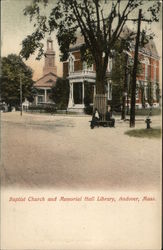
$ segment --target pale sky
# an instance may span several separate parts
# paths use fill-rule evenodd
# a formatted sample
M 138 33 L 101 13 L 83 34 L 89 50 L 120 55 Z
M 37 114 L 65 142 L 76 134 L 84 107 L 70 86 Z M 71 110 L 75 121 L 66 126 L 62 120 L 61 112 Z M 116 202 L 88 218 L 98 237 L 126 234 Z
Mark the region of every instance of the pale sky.
M 26 6 L 30 4 L 31 0 L 1 0 L 1 56 L 6 56 L 12 53 L 19 54 L 21 47 L 21 42 L 27 35 L 31 34 L 34 29 L 32 23 L 29 22 L 29 18 L 23 15 L 23 10 Z M 159 23 L 155 23 L 151 25 L 151 29 L 156 34 L 155 41 L 158 52 L 160 56 L 160 70 L 162 67 L 162 17 Z M 42 71 L 44 63 L 44 57 L 39 61 L 35 60 L 36 55 L 32 55 L 29 60 L 25 61 L 34 71 L 34 80 L 36 80 L 42 76 Z M 60 54 L 58 45 L 54 35 L 50 36 L 54 41 L 54 49 L 56 53 L 56 60 L 57 72 L 59 76 L 62 76 L 62 64 L 59 59 L 59 54 Z M 55 0 L 51 0 L 51 7 Z M 160 71 L 160 82 L 161 80 L 161 69 Z M 130 29 L 132 27 L 129 25 Z M 46 40 L 45 43 L 46 45 Z

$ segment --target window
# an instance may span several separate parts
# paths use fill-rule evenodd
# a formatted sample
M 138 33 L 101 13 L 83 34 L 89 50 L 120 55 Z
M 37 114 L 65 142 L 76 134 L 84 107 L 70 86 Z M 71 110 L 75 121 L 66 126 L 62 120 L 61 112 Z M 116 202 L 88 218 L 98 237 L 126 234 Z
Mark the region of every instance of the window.
M 74 71 L 74 56 L 71 54 L 70 53 L 69 60 L 69 73 L 75 72 Z
M 86 70 L 87 68 L 87 64 L 84 60 L 83 65 L 83 70 Z
M 156 100 L 157 99 L 156 96 L 156 91 L 157 87 L 155 83 L 153 86 L 153 99 Z
M 144 95 L 146 101 L 148 98 L 148 90 L 147 86 L 144 86 Z
M 93 64 L 89 66 L 88 67 L 87 62 L 84 61 L 83 64 L 83 70 L 93 71 Z
M 87 70 L 93 71 L 93 64 L 91 64 L 91 66 L 86 67 L 89 69 Z
M 136 98 L 138 101 L 139 97 L 139 91 L 140 83 L 137 79 L 136 90 Z
M 156 63 L 154 63 L 154 82 L 156 82 L 156 67 L 157 69 Z
M 38 103 L 40 103 L 44 102 L 44 96 L 38 95 Z
M 148 71 L 149 59 L 147 58 L 146 57 L 144 61 L 145 65 L 145 80 L 149 79 L 148 78 Z
M 108 100 L 112 100 L 112 88 L 111 81 L 109 81 L 108 84 L 107 88 L 108 96 Z

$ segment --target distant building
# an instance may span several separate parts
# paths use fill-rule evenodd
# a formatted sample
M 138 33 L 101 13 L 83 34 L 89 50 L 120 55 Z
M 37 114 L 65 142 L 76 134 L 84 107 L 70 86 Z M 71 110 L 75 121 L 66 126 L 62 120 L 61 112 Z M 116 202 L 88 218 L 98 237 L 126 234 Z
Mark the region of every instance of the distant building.
M 53 49 L 53 40 L 50 38 L 48 38 L 47 41 L 47 49 L 45 55 L 45 61 L 43 69 L 43 76 L 35 82 L 34 86 L 36 90 L 36 93 L 34 102 L 36 105 L 40 103 L 45 103 L 52 102 L 49 97 L 50 95 L 52 86 L 55 85 L 57 77 L 57 68 L 55 64 L 55 52 Z
M 92 93 L 95 94 L 96 90 L 95 84 L 96 78 L 95 65 L 88 66 L 86 62 L 82 62 L 81 58 L 80 49 L 84 42 L 84 37 L 78 37 L 76 44 L 70 47 L 69 53 L 69 57 L 67 61 L 63 62 L 63 77 L 69 78 L 70 90 L 69 101 L 68 106 L 68 110 L 72 111 L 76 111 L 83 112 L 85 105 L 84 99 L 86 94 L 86 83 L 90 85 L 92 89 Z M 147 86 L 149 81 L 151 82 L 153 90 L 153 95 L 154 99 L 153 106 L 155 107 L 159 106 L 156 96 L 156 91 L 157 83 L 159 86 L 159 58 L 157 50 L 154 41 L 150 40 L 148 44 L 143 48 L 139 50 L 139 56 L 141 59 L 142 68 L 142 72 L 137 78 L 137 86 L 144 85 L 144 90 L 145 106 L 147 107 L 149 106 L 147 100 L 148 91 Z M 106 75 L 107 77 L 107 91 L 108 101 L 112 101 L 112 83 L 111 74 L 113 61 L 114 59 L 109 58 L 108 66 Z M 142 108 L 142 102 L 141 97 L 142 97 L 140 88 L 138 88 L 136 98 L 136 108 Z M 130 30 L 126 27 L 122 36 L 124 36 L 126 32 L 130 32 Z M 131 52 L 131 57 L 133 57 L 134 53 L 134 46 Z M 129 101 L 129 107 L 130 105 L 130 99 Z M 93 97 L 92 100 L 93 103 Z

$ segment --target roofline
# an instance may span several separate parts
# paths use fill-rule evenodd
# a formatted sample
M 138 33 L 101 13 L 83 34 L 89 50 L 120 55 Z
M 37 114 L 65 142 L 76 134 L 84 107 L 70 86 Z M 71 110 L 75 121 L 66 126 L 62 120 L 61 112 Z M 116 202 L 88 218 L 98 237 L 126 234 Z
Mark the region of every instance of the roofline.
M 51 72 L 50 72 L 46 74 L 34 82 L 36 82 L 40 80 L 49 74 L 51 74 L 57 77 L 59 77 L 57 75 Z
M 77 51 L 81 49 L 79 48 L 83 47 L 81 46 L 85 44 L 84 43 L 81 43 L 69 49 L 70 52 L 74 51 L 72 52 Z

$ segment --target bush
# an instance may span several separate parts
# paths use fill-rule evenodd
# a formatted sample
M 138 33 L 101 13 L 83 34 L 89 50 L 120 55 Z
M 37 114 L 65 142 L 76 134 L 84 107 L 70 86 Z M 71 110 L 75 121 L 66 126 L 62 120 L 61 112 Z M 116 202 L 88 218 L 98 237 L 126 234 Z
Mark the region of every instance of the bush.
M 152 108 L 151 113 L 150 113 L 150 109 L 139 109 L 135 110 L 135 115 L 137 115 L 148 116 L 149 114 L 149 112 L 151 116 L 158 115 L 162 114 L 161 113 L 161 108 Z
M 92 115 L 93 113 L 93 106 L 89 105 L 88 105 L 84 108 L 84 112 L 89 115 Z
M 28 110 L 30 111 L 34 111 L 42 113 L 42 112 L 49 113 L 55 113 L 57 110 L 57 108 L 55 104 L 37 104 L 39 105 L 35 105 L 29 106 Z
M 51 100 L 53 100 L 57 105 L 58 109 L 63 110 L 67 109 L 69 97 L 69 81 L 66 79 L 61 78 L 57 78 L 56 84 L 52 87 L 51 96 Z

